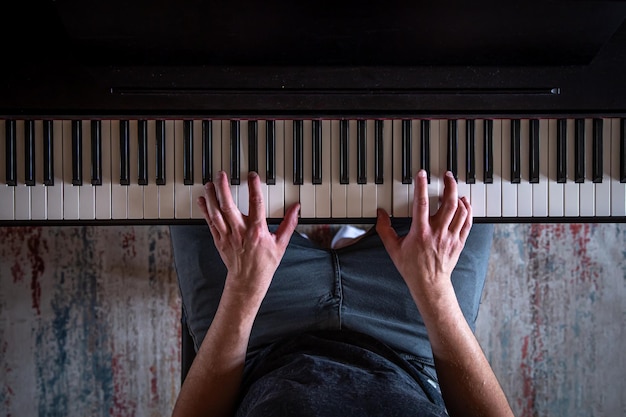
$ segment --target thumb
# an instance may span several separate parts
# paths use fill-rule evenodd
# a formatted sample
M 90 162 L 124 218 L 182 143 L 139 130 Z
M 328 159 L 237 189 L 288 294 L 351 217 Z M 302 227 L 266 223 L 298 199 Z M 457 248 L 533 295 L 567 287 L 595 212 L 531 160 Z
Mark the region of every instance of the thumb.
M 389 254 L 395 253 L 399 245 L 399 240 L 398 236 L 396 232 L 392 227 L 390 217 L 384 209 L 378 209 L 377 214 L 376 231 L 380 237 L 383 244 L 385 248 Z
M 298 223 L 298 215 L 300 208 L 300 204 L 296 203 L 289 207 L 286 214 L 284 218 L 280 224 L 276 232 L 276 241 L 282 248 L 286 248 L 295 229 Z

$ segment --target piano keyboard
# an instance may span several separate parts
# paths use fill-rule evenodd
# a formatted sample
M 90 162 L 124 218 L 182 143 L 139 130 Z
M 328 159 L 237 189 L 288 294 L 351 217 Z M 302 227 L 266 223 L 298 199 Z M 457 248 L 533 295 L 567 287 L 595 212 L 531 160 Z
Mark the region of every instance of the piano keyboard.
M 459 195 L 469 197 L 477 220 L 493 221 L 573 221 L 581 219 L 626 220 L 626 119 L 608 118 L 582 119 L 536 119 L 264 120 L 0 120 L 0 221 L 148 220 L 162 222 L 203 218 L 194 200 L 203 193 L 203 185 L 221 169 L 229 174 L 233 198 L 242 211 L 247 213 L 247 171 L 257 171 L 262 180 L 268 218 L 281 218 L 287 206 L 300 201 L 302 220 L 341 221 L 374 219 L 379 206 L 398 218 L 411 216 L 414 174 L 421 168 L 428 170 L 431 211 L 436 209 L 443 186 L 443 173 L 450 169 L 458 179 Z

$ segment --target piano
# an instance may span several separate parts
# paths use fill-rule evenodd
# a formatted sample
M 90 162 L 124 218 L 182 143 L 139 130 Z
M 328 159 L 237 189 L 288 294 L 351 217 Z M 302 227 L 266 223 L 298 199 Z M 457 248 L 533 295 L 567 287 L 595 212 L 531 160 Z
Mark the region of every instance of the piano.
M 445 170 L 454 172 L 461 193 L 470 199 L 477 222 L 626 222 L 626 18 L 626 5 L 620 2 L 513 2 L 503 5 L 487 1 L 470 4 L 408 6 L 391 2 L 386 9 L 349 2 L 326 10 L 316 3 L 311 10 L 279 1 L 268 5 L 204 5 L 194 1 L 150 3 L 112 0 L 107 2 L 33 1 L 18 4 L 0 33 L 5 38 L 36 26 L 45 37 L 12 36 L 16 41 L 4 48 L 0 87 L 0 225 L 61 224 L 166 224 L 203 222 L 195 200 L 220 169 L 228 172 L 233 197 L 242 211 L 247 212 L 247 171 L 260 173 L 269 221 L 277 222 L 291 203 L 301 202 L 301 222 L 373 223 L 378 206 L 396 217 L 410 217 L 413 194 L 412 178 L 421 167 L 428 171 L 431 211 L 437 208 Z

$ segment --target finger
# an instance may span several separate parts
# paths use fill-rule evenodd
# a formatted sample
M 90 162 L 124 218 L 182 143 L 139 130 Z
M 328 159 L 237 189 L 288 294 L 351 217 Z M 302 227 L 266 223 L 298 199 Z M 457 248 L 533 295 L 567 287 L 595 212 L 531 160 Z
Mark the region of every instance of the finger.
M 457 184 L 452 173 L 448 170 L 444 177 L 444 190 L 441 205 L 437 212 L 438 217 L 447 225 L 449 225 L 456 214 L 458 203 Z
M 387 212 L 383 209 L 378 208 L 377 213 L 376 231 L 380 237 L 383 244 L 387 252 L 391 255 L 396 253 L 398 249 L 399 245 L 399 238 L 396 232 L 392 226 L 390 218 Z
M 412 217 L 413 217 L 411 228 L 417 228 L 417 230 L 423 230 L 429 225 L 429 209 L 428 186 L 426 171 L 422 169 L 417 174 L 415 178 L 415 185 Z
M 235 225 L 243 225 L 243 220 L 242 215 L 234 203 L 232 197 L 227 175 L 224 171 L 219 171 L 215 185 L 215 187 L 217 200 L 219 204 L 219 209 L 225 221 L 229 226 L 232 231 Z
M 465 205 L 468 211 L 468 215 L 467 216 L 464 224 L 461 229 L 460 233 L 460 237 L 463 243 L 467 240 L 473 223 L 473 213 L 471 205 L 467 199 L 464 196 L 461 200 Z
M 222 236 L 228 234 L 229 230 L 222 217 L 216 195 L 215 187 L 213 183 L 209 182 L 204 186 L 204 197 L 198 198 L 203 200 L 200 206 L 207 223 L 211 229 L 215 229 L 216 235 L 214 235 L 214 239 L 221 239 Z
M 448 229 L 455 235 L 460 235 L 461 230 L 467 218 L 468 211 L 466 205 L 462 201 L 458 201 L 457 209 L 453 218 L 451 221 Z
M 248 175 L 249 206 L 249 218 L 253 224 L 258 224 L 266 221 L 266 214 L 261 187 L 260 178 L 256 172 L 250 172 Z
M 280 224 L 275 234 L 277 243 L 283 250 L 286 248 L 295 229 L 298 223 L 298 215 L 300 208 L 300 203 L 296 203 L 289 207 L 285 216 L 285 217 Z

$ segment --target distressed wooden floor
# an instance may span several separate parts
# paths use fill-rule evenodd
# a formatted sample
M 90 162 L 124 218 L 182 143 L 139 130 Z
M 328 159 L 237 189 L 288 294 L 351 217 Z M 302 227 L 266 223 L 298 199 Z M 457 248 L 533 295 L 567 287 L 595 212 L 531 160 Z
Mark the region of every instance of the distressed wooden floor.
M 0 228 L 0 416 L 160 416 L 170 414 L 179 386 L 179 317 L 180 305 L 167 227 L 80 227 Z M 478 337 L 518 416 L 626 416 L 626 361 L 624 357 L 626 312 L 626 225 L 597 224 L 593 225 L 498 225 L 477 330 Z

